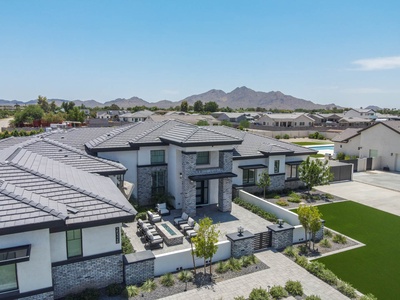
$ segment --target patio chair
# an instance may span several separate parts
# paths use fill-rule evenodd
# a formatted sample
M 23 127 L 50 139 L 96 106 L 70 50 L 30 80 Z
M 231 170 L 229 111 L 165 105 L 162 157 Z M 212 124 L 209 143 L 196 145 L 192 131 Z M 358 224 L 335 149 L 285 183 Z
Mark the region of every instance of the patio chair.
M 188 229 L 190 230 L 185 231 L 186 236 L 190 239 L 193 237 L 197 236 L 197 233 L 199 229 L 199 225 L 200 224 L 196 223 L 193 229 Z
M 148 218 L 151 223 L 154 224 L 154 223 L 161 222 L 162 218 L 159 214 L 149 211 L 147 211 Z
M 174 218 L 174 224 L 177 226 L 179 226 L 180 223 L 182 223 L 186 222 L 189 217 L 184 211 L 181 216 L 182 217 Z
M 138 232 L 142 232 L 144 227 L 154 228 L 154 226 L 150 224 L 148 220 L 143 220 L 139 218 L 137 221 L 137 230 Z
M 179 224 L 180 229 L 184 231 L 182 232 L 186 232 L 186 231 L 194 228 L 195 224 L 195 220 L 193 218 L 189 217 L 187 221 L 188 222 L 183 222 Z
M 167 207 L 166 203 L 161 203 L 157 204 L 156 208 L 158 212 L 158 214 L 162 216 L 166 215 L 170 215 L 170 211 L 167 208 Z
M 147 232 L 146 235 L 146 241 L 150 248 L 150 250 L 153 246 L 158 245 L 162 245 L 162 249 L 164 245 L 164 243 L 163 239 L 160 235 L 149 233 L 151 232 Z

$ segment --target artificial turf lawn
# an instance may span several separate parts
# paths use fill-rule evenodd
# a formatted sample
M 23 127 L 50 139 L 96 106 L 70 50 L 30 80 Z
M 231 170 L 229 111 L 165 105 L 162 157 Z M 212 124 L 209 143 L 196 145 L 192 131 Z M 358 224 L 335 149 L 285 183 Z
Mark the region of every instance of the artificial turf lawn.
M 350 201 L 318 206 L 318 207 L 323 216 L 326 226 L 357 240 L 367 245 L 366 246 L 348 251 L 325 257 L 318 260 L 323 263 L 341 279 L 350 283 L 356 288 L 364 293 L 371 293 L 380 299 L 398 299 L 400 292 L 400 217 Z

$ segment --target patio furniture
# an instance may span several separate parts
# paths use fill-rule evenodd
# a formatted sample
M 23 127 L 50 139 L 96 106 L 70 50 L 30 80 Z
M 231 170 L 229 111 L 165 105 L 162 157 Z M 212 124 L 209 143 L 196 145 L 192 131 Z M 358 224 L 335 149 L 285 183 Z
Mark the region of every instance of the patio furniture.
M 177 226 L 179 226 L 180 223 L 182 223 L 186 222 L 189 217 L 184 211 L 181 216 L 182 217 L 174 218 L 174 224 Z
M 151 229 L 155 227 L 154 226 L 150 224 L 148 220 L 143 220 L 139 218 L 137 221 L 137 231 L 143 234 L 144 233 L 144 229 L 147 228 Z
M 186 236 L 190 238 L 191 239 L 193 237 L 197 236 L 197 232 L 199 229 L 199 225 L 200 224 L 196 223 L 193 229 L 188 229 L 190 230 L 185 231 Z
M 161 222 L 162 218 L 159 214 L 149 211 L 147 211 L 148 218 L 151 223 L 154 224 L 154 223 Z
M 161 245 L 162 243 L 162 249 L 164 245 L 164 241 L 163 239 L 160 235 L 156 234 L 153 234 L 149 232 L 146 232 L 145 238 L 146 236 L 146 242 L 149 246 L 151 248 L 156 245 Z
M 158 212 L 158 214 L 162 216 L 166 215 L 170 215 L 170 211 L 167 208 L 167 207 L 166 203 L 161 203 L 157 204 L 156 208 Z
M 172 246 L 180 244 L 182 244 L 184 235 L 171 223 L 168 221 L 164 221 L 160 223 L 157 223 L 156 228 L 157 231 L 164 241 L 167 246 Z
M 188 222 L 183 222 L 179 224 L 180 229 L 184 232 L 188 230 L 193 229 L 195 225 L 195 220 L 193 218 L 189 217 L 187 221 Z

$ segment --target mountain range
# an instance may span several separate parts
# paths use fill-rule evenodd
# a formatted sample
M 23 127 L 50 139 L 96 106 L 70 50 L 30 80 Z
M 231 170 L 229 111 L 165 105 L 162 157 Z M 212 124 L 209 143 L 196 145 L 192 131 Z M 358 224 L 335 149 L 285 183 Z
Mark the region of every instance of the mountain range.
M 162 100 L 157 102 L 148 102 L 138 97 L 132 97 L 128 99 L 120 98 L 102 103 L 95 100 L 72 100 L 79 107 L 82 103 L 88 108 L 110 106 L 114 104 L 121 108 L 125 108 L 137 106 L 145 106 L 149 107 L 156 106 L 160 108 L 166 108 L 178 106 L 183 101 L 187 101 L 189 105 L 193 105 L 197 100 L 201 100 L 203 103 L 213 101 L 217 103 L 219 107 L 229 107 L 235 109 L 239 108 L 260 107 L 267 109 L 285 109 L 290 110 L 301 109 L 328 109 L 334 107 L 339 107 L 332 103 L 324 105 L 314 103 L 311 101 L 298 98 L 288 95 L 286 95 L 279 91 L 262 92 L 253 90 L 244 86 L 239 87 L 228 93 L 221 90 L 212 89 L 204 93 L 187 97 L 179 101 Z M 0 99 L 0 105 L 24 105 L 35 104 L 38 100 L 33 100 L 26 102 L 15 100 L 4 100 Z M 62 102 L 67 102 L 71 100 L 57 99 L 48 99 L 48 102 L 55 101 L 56 105 L 60 106 Z

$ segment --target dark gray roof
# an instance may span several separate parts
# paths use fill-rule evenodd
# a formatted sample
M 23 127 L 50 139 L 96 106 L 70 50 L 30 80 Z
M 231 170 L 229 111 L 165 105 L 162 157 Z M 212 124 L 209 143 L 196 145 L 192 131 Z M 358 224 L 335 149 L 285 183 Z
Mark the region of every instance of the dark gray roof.
M 332 139 L 333 142 L 345 142 L 349 140 L 351 138 L 359 134 L 359 130 L 361 129 L 353 128 L 348 128 L 346 129 L 337 135 L 333 138 Z

